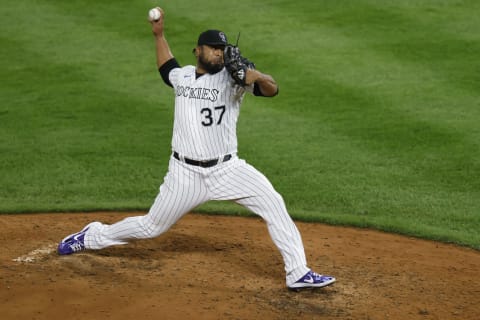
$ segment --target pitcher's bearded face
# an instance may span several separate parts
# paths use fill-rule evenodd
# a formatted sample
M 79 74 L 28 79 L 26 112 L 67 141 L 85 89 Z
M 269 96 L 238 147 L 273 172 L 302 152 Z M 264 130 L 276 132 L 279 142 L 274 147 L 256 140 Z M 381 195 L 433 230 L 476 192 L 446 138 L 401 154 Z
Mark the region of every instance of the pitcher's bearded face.
M 204 45 L 199 48 L 198 62 L 201 68 L 207 72 L 211 74 L 215 74 L 222 70 L 224 66 L 223 53 L 223 46 L 213 47 L 206 45 Z

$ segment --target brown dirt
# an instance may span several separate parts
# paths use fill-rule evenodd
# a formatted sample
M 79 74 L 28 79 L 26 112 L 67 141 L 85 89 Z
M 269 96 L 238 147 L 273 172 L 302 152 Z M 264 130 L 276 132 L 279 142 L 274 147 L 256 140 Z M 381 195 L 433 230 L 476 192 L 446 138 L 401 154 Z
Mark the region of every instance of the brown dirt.
M 55 252 L 57 242 L 66 235 L 77 231 L 90 221 L 96 220 L 111 223 L 124 217 L 142 213 L 78 213 L 66 214 L 0 215 L 0 314 L 2 319 L 143 319 L 458 319 L 480 319 L 480 252 L 470 249 L 367 230 L 335 227 L 318 224 L 296 223 L 302 234 L 309 263 L 316 271 L 337 276 L 337 283 L 329 288 L 297 292 L 286 291 L 281 257 L 270 239 L 265 225 L 261 219 L 188 214 L 164 235 L 154 239 L 139 241 L 123 246 L 59 257 Z

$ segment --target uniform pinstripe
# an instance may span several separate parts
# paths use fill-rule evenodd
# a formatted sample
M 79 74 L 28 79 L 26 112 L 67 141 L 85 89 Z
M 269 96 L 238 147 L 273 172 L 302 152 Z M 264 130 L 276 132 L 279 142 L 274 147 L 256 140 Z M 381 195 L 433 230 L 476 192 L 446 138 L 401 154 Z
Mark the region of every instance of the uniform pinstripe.
M 155 200 L 148 213 L 144 216 L 130 217 L 111 225 L 96 223 L 85 234 L 85 247 L 91 249 L 99 249 L 118 244 L 123 244 L 132 239 L 143 239 L 156 237 L 166 231 L 188 212 L 204 202 L 212 200 L 228 200 L 233 201 L 249 209 L 264 219 L 267 225 L 270 236 L 282 255 L 285 265 L 287 287 L 308 272 L 302 239 L 298 230 L 288 213 L 283 199 L 264 175 L 236 155 L 237 151 L 236 125 L 240 110 L 240 105 L 245 93 L 253 91 L 253 87 L 244 88 L 234 84 L 225 69 L 215 74 L 206 74 L 196 79 L 194 65 L 181 68 L 176 68 L 171 71 L 169 77 L 174 89 L 175 99 L 175 115 L 172 142 L 172 149 L 184 157 L 197 160 L 220 158 L 227 154 L 233 154 L 232 159 L 209 168 L 194 166 L 171 157 L 169 163 L 169 168 Z

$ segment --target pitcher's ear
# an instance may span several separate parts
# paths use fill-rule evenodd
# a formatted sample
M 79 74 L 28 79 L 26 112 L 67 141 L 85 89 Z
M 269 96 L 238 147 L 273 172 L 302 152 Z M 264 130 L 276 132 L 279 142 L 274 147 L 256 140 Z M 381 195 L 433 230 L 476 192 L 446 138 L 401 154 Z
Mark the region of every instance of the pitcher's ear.
M 192 49 L 192 52 L 197 58 L 199 54 L 198 53 L 198 47 L 196 47 Z

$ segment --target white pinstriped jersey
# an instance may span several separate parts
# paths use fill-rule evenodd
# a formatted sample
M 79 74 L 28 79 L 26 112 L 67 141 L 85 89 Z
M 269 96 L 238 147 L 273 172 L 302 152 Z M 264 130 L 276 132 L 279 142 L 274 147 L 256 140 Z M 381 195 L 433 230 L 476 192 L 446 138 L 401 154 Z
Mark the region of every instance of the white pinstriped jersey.
M 245 88 L 235 84 L 225 68 L 215 74 L 205 74 L 196 79 L 195 67 L 190 65 L 180 68 L 175 68 L 170 71 L 169 78 L 175 93 L 175 107 L 172 143 L 172 149 L 185 157 L 198 160 L 205 160 L 212 159 L 237 152 L 237 143 L 236 126 L 242 100 L 246 91 L 253 92 L 253 85 Z

